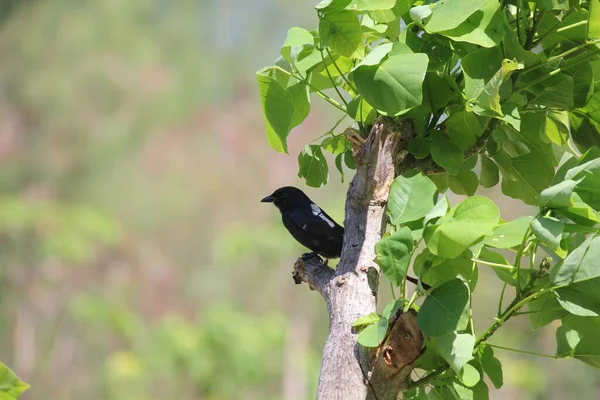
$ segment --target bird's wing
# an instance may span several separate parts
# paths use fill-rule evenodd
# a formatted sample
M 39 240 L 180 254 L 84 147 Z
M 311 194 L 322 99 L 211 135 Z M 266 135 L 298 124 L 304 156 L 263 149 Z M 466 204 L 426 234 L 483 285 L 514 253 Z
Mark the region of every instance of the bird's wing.
M 310 213 L 306 212 L 294 212 L 290 213 L 290 219 L 308 234 L 320 237 L 330 237 L 335 239 L 335 235 L 343 235 L 343 228 L 340 226 L 314 203 L 310 204 Z

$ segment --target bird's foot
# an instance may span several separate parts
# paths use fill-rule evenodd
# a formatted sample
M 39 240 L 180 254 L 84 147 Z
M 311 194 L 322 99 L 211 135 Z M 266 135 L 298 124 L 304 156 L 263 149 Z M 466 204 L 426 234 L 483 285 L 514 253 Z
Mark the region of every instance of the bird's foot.
M 308 253 L 303 253 L 301 257 L 302 261 L 307 261 L 313 258 L 317 258 L 320 260 L 321 260 L 320 256 L 315 252 L 310 252 Z

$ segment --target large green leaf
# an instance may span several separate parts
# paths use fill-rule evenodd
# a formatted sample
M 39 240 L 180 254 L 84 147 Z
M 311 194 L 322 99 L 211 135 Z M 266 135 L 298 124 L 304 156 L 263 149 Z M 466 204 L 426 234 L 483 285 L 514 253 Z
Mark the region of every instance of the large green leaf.
M 471 147 L 481 135 L 483 132 L 483 128 L 478 118 L 474 113 L 462 110 L 462 111 L 452 113 L 445 122 L 451 142 L 456 145 L 462 150 L 465 151 Z
M 1 363 L 0 364 L 0 400 L 17 400 L 21 395 L 24 392 L 30 387 L 30 385 L 20 380 L 8 367 Z
M 445 0 L 432 4 L 432 12 L 431 17 L 424 27 L 428 32 L 432 33 L 451 30 L 459 26 L 470 16 L 485 5 L 488 0 Z
M 562 318 L 569 314 L 563 309 L 554 294 L 550 294 L 550 295 L 541 299 L 538 299 L 528 303 L 529 315 L 529 321 L 531 326 L 534 330 L 547 325 L 554 320 Z
M 591 235 L 578 247 L 574 250 L 561 262 L 555 265 L 551 271 L 551 280 L 554 285 L 563 285 L 587 280 L 600 277 L 600 268 L 598 268 L 598 260 L 600 260 L 600 236 Z
M 377 262 L 385 276 L 396 286 L 400 285 L 405 277 L 408 267 L 413 246 L 413 237 L 411 231 L 408 227 L 403 227 L 398 231 L 389 236 L 382 238 L 376 245 Z
M 430 336 L 440 336 L 448 334 L 456 330 L 461 330 L 466 328 L 469 318 L 468 314 L 469 302 L 469 289 L 466 283 L 460 279 L 453 279 L 434 289 L 426 298 L 418 313 L 417 320 L 419 326 L 423 333 Z
M 324 14 L 320 17 L 319 26 L 319 30 L 321 45 L 330 47 L 332 51 L 340 55 L 348 57 L 352 56 L 355 51 L 361 46 L 361 25 L 358 16 L 355 12 L 346 10 L 336 10 Z
M 475 339 L 471 334 L 458 334 L 453 332 L 442 336 L 432 338 L 432 342 L 435 348 L 438 352 L 448 363 L 457 374 L 459 374 L 466 363 L 473 359 L 472 353 L 474 349 Z
M 579 182 L 569 179 L 563 181 L 548 188 L 543 190 L 540 194 L 540 207 L 555 208 L 569 207 L 573 205 L 571 199 L 572 193 Z
M 559 220 L 553 217 L 539 216 L 531 222 L 531 230 L 537 239 L 538 242 L 546 248 L 560 257 L 564 257 L 567 253 L 560 246 L 561 241 L 564 228 L 564 224 Z
M 302 28 L 297 27 L 293 27 L 289 29 L 283 45 L 282 44 L 281 53 L 283 58 L 291 64 L 294 64 L 297 58 L 297 54 L 301 51 L 304 45 L 314 45 L 314 38 L 310 32 Z
M 596 368 L 600 369 L 600 341 L 597 339 L 600 335 L 600 330 L 593 332 L 589 332 L 583 335 L 574 350 L 574 357 L 585 363 L 590 365 Z
M 481 165 L 480 182 L 482 186 L 486 188 L 490 188 L 496 185 L 499 181 L 499 172 L 498 168 L 493 160 L 484 155 L 481 155 Z
M 404 44 L 395 44 L 391 52 L 379 64 L 371 65 L 359 65 L 351 74 L 358 91 L 366 101 L 383 114 L 388 115 L 397 115 L 421 104 L 423 99 L 423 85 L 428 63 L 428 55 L 420 53 L 407 53 L 405 49 L 398 46 L 403 46 L 408 49 Z
M 467 199 L 456 207 L 453 212 L 440 219 L 435 225 L 426 226 L 424 233 L 424 239 L 432 253 L 447 258 L 455 258 L 462 254 L 466 249 L 480 240 L 485 236 L 493 233 L 492 229 L 495 227 L 499 219 L 499 211 L 495 204 L 490 200 L 484 197 L 474 196 Z
M 561 10 L 565 11 L 569 9 L 569 1 L 567 0 L 536 0 L 537 7 L 541 10 Z
M 464 160 L 465 160 L 464 153 L 459 147 L 454 144 L 446 134 L 439 132 L 432 135 L 432 141 L 430 146 L 430 150 L 432 158 L 437 164 L 446 170 L 449 174 L 454 175 L 458 174 Z
M 298 157 L 299 171 L 298 176 L 305 179 L 308 186 L 315 187 L 320 187 L 326 184 L 329 176 L 328 165 L 319 145 L 306 145 Z
M 470 257 L 463 257 L 465 256 L 454 259 L 447 259 L 438 264 L 430 263 L 426 263 L 423 269 L 418 272 L 424 282 L 433 287 L 437 287 L 458 277 L 467 282 L 472 290 L 475 288 L 478 278 L 478 269 L 473 267 L 473 263 Z
M 497 47 L 486 49 L 486 48 L 471 52 L 464 56 L 461 61 L 461 67 L 464 73 L 465 79 L 465 95 L 467 99 L 474 99 L 483 92 L 485 86 L 502 66 L 502 62 L 503 58 L 502 54 Z
M 526 154 L 512 158 L 509 165 L 498 159 L 498 154 L 494 156 L 495 160 L 511 175 L 506 176 L 503 171 L 502 189 L 503 193 L 511 197 L 523 200 L 526 204 L 535 205 L 539 204 L 540 193 L 551 184 L 554 170 L 551 160 L 544 154 L 536 152 L 531 152 Z
M 519 218 L 499 225 L 495 227 L 492 234 L 485 238 L 484 243 L 490 247 L 501 248 L 511 248 L 521 244 L 526 233 L 533 218 L 530 216 L 524 216 Z
M 505 28 L 506 24 L 497 0 L 487 0 L 484 5 L 472 14 L 462 23 L 456 28 L 439 33 L 450 38 L 453 40 L 467 42 L 489 48 L 498 45 L 502 40 L 506 32 Z
M 257 76 L 261 106 L 263 111 L 268 143 L 275 150 L 281 152 L 287 152 L 287 144 L 286 139 L 291 129 L 291 125 L 294 112 L 294 107 L 291 94 L 274 78 L 270 76 L 268 68 L 257 72 Z
M 481 358 L 480 360 L 482 368 L 493 384 L 496 389 L 502 388 L 503 384 L 503 375 L 502 366 L 499 360 L 495 357 L 494 352 L 492 347 L 487 345 L 481 346 Z
M 468 103 L 468 108 L 479 115 L 488 116 L 502 116 L 503 112 L 500 102 L 500 92 L 503 84 L 509 77 L 515 71 L 524 67 L 513 60 L 504 59 L 500 68 L 496 72 L 485 84 L 482 88 L 472 93 Z
M 421 219 L 434 207 L 437 193 L 436 187 L 431 180 L 421 173 L 409 177 L 399 176 L 391 184 L 387 208 L 390 221 L 393 225 L 396 225 Z

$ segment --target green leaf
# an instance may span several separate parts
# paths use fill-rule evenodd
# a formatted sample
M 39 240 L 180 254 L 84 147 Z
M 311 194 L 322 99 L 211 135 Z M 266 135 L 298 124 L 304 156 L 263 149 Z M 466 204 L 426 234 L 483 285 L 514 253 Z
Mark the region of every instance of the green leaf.
M 417 320 L 419 326 L 423 333 L 430 336 L 440 336 L 448 334 L 456 330 L 460 330 L 465 329 L 468 323 L 469 291 L 468 287 L 464 281 L 460 279 L 453 279 L 434 289 L 426 298 L 418 313 Z
M 445 122 L 451 142 L 456 145 L 462 150 L 465 151 L 471 147 L 481 135 L 483 132 L 483 128 L 478 118 L 474 113 L 466 111 L 460 111 L 451 114 Z
M 322 46 L 326 46 L 330 47 L 332 51 L 342 56 L 351 57 L 361 44 L 361 25 L 358 16 L 355 12 L 346 10 L 339 10 L 325 13 L 321 15 L 319 23 L 319 33 Z
M 488 0 L 446 0 L 432 4 L 432 14 L 430 20 L 425 24 L 425 28 L 428 32 L 432 33 L 451 30 L 459 26 L 470 16 L 485 5 Z
M 472 14 L 462 23 L 456 28 L 439 33 L 450 38 L 455 41 L 467 42 L 489 48 L 498 45 L 502 40 L 506 32 L 505 29 L 506 24 L 501 11 L 497 0 L 487 0 L 484 5 Z
M 468 108 L 479 115 L 488 116 L 502 116 L 503 113 L 500 102 L 500 92 L 502 85 L 509 77 L 515 71 L 523 68 L 524 66 L 513 60 L 504 59 L 500 68 L 485 84 L 482 88 L 473 92 L 467 104 Z
M 499 172 L 498 168 L 493 160 L 484 155 L 481 155 L 481 168 L 480 179 L 479 181 L 484 188 L 490 188 L 496 185 L 499 181 Z
M 369 124 L 374 122 L 377 116 L 376 110 L 366 101 L 359 95 L 349 102 L 347 106 L 347 112 L 349 116 L 353 119 L 358 122 Z
M 446 74 L 441 75 L 437 72 L 427 72 L 425 80 L 425 87 L 424 92 L 426 96 L 426 100 L 423 104 L 429 104 L 432 110 L 436 111 L 447 106 L 451 102 L 457 102 L 461 101 L 460 93 L 460 89 L 457 87 L 456 82 L 453 78 Z
M 297 58 L 296 55 L 302 50 L 302 46 L 307 45 L 314 45 L 314 38 L 310 32 L 302 28 L 297 27 L 293 27 L 288 30 L 286 38 L 282 46 L 281 51 L 283 58 L 291 64 L 294 64 Z
M 376 245 L 375 251 L 377 256 L 377 262 L 383 273 L 395 286 L 399 286 L 406 276 L 411 253 L 413 248 L 413 238 L 411 231 L 408 227 L 403 227 L 398 231 L 389 236 L 382 238 Z
M 562 288 L 556 289 L 558 300 L 562 307 L 570 313 L 575 315 L 584 316 L 600 316 L 600 278 L 596 278 L 574 283 Z
M 431 225 L 426 227 L 424 233 L 424 239 L 432 253 L 447 258 L 456 258 L 469 247 L 481 239 L 486 235 L 492 234 L 492 230 L 498 222 L 499 218 L 499 211 L 495 204 L 490 200 L 484 197 L 474 196 L 465 200 L 455 208 L 453 213 L 447 215 L 439 220 L 436 225 Z
M 447 212 L 449 208 L 449 202 L 447 197 L 443 197 L 438 200 L 434 207 L 427 213 L 424 219 L 423 224 L 424 227 L 431 221 L 440 217 L 444 216 Z
M 600 330 L 599 330 L 595 332 L 589 332 L 583 335 L 575 348 L 574 353 L 574 357 L 585 363 L 594 367 L 600 369 L 600 342 L 597 340 L 600 335 Z
M 468 283 L 472 291 L 475 287 L 478 279 L 478 272 L 477 268 L 473 268 L 473 263 L 470 257 L 461 257 L 453 259 L 447 259 L 438 264 L 429 263 L 424 266 L 424 270 L 419 271 L 419 274 L 424 282 L 435 288 L 443 284 L 456 278 L 461 278 Z
M 0 400 L 17 400 L 23 392 L 25 392 L 30 386 L 30 385 L 20 380 L 8 367 L 1 363 L 0 364 Z
M 541 216 L 534 219 L 531 223 L 531 229 L 540 244 L 541 244 L 562 258 L 566 255 L 566 252 L 560 248 L 560 244 L 564 228 L 564 224 L 556 218 Z
M 393 317 L 400 308 L 405 304 L 406 300 L 404 299 L 397 299 L 387 303 L 382 312 L 382 317 L 388 319 L 388 320 Z
M 534 205 L 539 204 L 540 195 L 541 191 L 550 186 L 552 180 L 554 169 L 551 161 L 546 155 L 536 152 L 531 152 L 520 156 L 514 157 L 511 162 L 510 173 L 515 179 L 512 179 L 503 173 L 502 188 L 502 192 L 511 197 L 523 200 L 527 204 Z M 496 161 L 498 161 L 495 154 Z
M 387 332 L 388 324 L 388 320 L 385 318 L 380 318 L 377 323 L 373 323 L 362 330 L 359 334 L 357 339 L 358 343 L 365 347 L 377 347 L 385 337 Z
M 566 325 L 562 325 L 556 329 L 556 336 L 557 346 L 556 355 L 560 357 L 567 357 L 572 356 L 573 350 L 576 346 L 580 339 L 578 332 L 565 326 Z
M 569 110 L 573 109 L 574 105 L 574 81 L 572 77 L 563 73 L 559 73 L 548 77 L 542 81 L 531 86 L 526 90 L 534 94 L 529 103 L 531 105 L 537 105 L 560 109 Z M 531 79 L 538 78 L 542 71 L 536 70 L 534 72 L 526 76 Z
M 390 221 L 394 225 L 396 225 L 418 220 L 424 217 L 434 206 L 437 195 L 437 190 L 435 185 L 431 180 L 421 173 L 409 177 L 399 176 L 394 180 L 390 188 L 390 194 L 388 200 L 387 209 Z
M 558 301 L 557 297 L 552 293 L 547 297 L 534 300 L 528 303 L 528 308 L 531 313 L 529 316 L 529 321 L 533 330 L 537 329 L 547 325 L 554 320 L 560 319 L 568 315 L 568 312 L 563 309 Z
M 294 113 L 294 107 L 291 94 L 283 88 L 278 81 L 267 74 L 270 69 L 264 69 L 257 72 L 257 77 L 261 102 L 267 135 L 267 139 L 270 146 L 275 150 L 279 152 L 287 152 L 287 144 L 286 139 L 291 129 L 292 118 Z
M 477 190 L 478 184 L 478 178 L 476 174 L 472 171 L 461 168 L 458 174 L 448 176 L 448 186 L 454 193 L 462 195 L 473 196 Z
M 459 374 L 465 364 L 473 359 L 472 353 L 474 349 L 475 339 L 471 334 L 458 334 L 453 332 L 445 335 L 432 338 L 432 343 L 438 352 L 450 365 L 455 372 Z
M 306 145 L 298 157 L 299 171 L 298 176 L 305 179 L 308 186 L 315 187 L 321 187 L 327 183 L 329 175 L 327 162 L 323 154 L 319 145 Z
M 595 278 L 600 277 L 600 268 L 598 268 L 598 260 L 600 260 L 600 236 L 591 235 L 578 247 L 574 250 L 561 262 L 555 265 L 551 271 L 550 277 L 554 285 L 562 285 L 579 282 Z
M 420 53 L 406 53 L 398 45 L 409 48 L 400 43 L 396 43 L 390 53 L 378 65 L 363 65 L 357 66 L 351 75 L 357 89 L 364 99 L 376 109 L 386 115 L 397 115 L 421 104 L 423 99 L 423 83 L 427 69 L 428 55 Z
M 431 156 L 436 163 L 447 171 L 449 174 L 454 175 L 458 174 L 461 166 L 465 158 L 462 150 L 457 146 L 451 142 L 447 135 L 446 135 L 441 132 L 433 135 L 430 147 Z
M 497 47 L 487 49 L 482 49 L 471 52 L 464 56 L 461 61 L 461 67 L 464 73 L 465 81 L 465 95 L 467 99 L 474 99 L 482 93 L 487 82 L 489 82 L 499 69 L 501 70 L 503 58 L 501 53 Z
M 600 2 L 597 0 L 591 0 L 590 3 L 589 27 L 588 31 L 588 35 L 590 39 L 595 39 L 600 38 Z
M 343 184 L 344 180 L 344 172 L 342 163 L 343 161 L 343 154 L 338 154 L 336 157 L 334 162 L 337 170 L 338 170 L 341 176 L 341 181 Z
M 327 151 L 334 155 L 338 155 L 344 153 L 347 149 L 351 147 L 351 146 L 344 134 L 339 134 L 341 135 L 330 136 L 324 139 L 321 144 L 322 148 Z
M 492 347 L 487 345 L 483 345 L 481 352 L 481 364 L 484 371 L 496 389 L 502 388 L 503 384 L 503 375 L 502 366 L 499 360 L 495 357 L 494 352 Z
M 460 372 L 459 377 L 460 381 L 467 387 L 474 387 L 481 380 L 481 376 L 478 370 L 473 366 L 467 363 L 465 364 Z
M 370 325 L 379 321 L 381 317 L 375 313 L 370 313 L 370 314 L 360 317 L 354 322 L 352 326 L 355 327 L 360 327 L 366 325 Z
M 494 228 L 492 235 L 488 236 L 484 241 L 485 244 L 491 247 L 500 248 L 511 248 L 521 244 L 526 233 L 533 218 L 530 216 L 524 216 L 517 219 L 501 224 Z
M 550 208 L 560 208 L 572 206 L 571 197 L 573 191 L 579 182 L 568 179 L 543 190 L 540 194 L 540 206 Z
M 423 159 L 427 157 L 430 153 L 430 146 L 431 142 L 428 138 L 422 137 L 417 137 L 410 140 L 408 147 L 408 151 L 418 159 Z

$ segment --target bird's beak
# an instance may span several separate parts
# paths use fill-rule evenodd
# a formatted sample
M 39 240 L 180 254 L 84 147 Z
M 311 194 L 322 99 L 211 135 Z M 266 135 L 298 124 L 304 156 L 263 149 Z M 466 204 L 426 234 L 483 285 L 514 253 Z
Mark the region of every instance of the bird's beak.
M 261 200 L 261 202 L 268 203 L 274 203 L 276 199 L 274 196 L 270 195 Z

